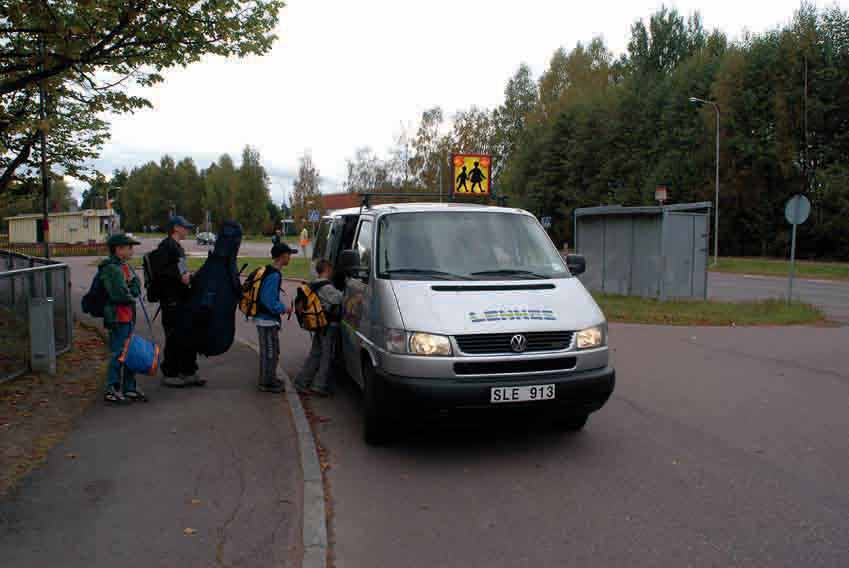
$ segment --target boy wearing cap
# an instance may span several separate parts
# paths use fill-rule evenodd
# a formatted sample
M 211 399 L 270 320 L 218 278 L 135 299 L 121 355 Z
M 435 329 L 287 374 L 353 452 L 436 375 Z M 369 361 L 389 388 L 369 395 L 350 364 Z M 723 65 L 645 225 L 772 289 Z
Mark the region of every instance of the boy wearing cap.
M 289 264 L 292 254 L 297 254 L 297 250 L 290 248 L 285 242 L 273 245 L 271 252 L 272 262 L 267 266 L 262 278 L 257 306 L 257 312 L 253 319 L 257 327 L 260 351 L 259 390 L 266 392 L 279 393 L 285 390 L 284 383 L 277 378 L 277 368 L 280 348 L 279 341 L 279 333 L 281 325 L 281 315 L 291 313 L 291 306 L 288 307 L 280 301 L 280 293 L 282 280 L 281 269 Z
M 98 275 L 105 290 L 107 298 L 104 310 L 104 326 L 109 330 L 109 344 L 111 355 L 109 364 L 106 389 L 104 397 L 107 402 L 119 404 L 128 401 L 147 401 L 146 397 L 141 390 L 137 387 L 134 374 L 124 367 L 118 360 L 126 342 L 132 333 L 136 318 L 135 303 L 140 294 L 140 282 L 126 262 L 134 255 L 133 246 L 141 243 L 123 234 L 115 234 L 107 242 L 110 253 L 110 257 L 98 264 Z
M 198 376 L 197 355 L 192 338 L 192 315 L 188 304 L 190 293 L 191 274 L 188 268 L 185 251 L 179 242 L 186 238 L 194 225 L 181 216 L 173 216 L 169 222 L 169 235 L 158 246 L 163 259 L 161 273 L 157 273 L 156 278 L 162 279 L 161 296 L 162 322 L 166 334 L 163 361 L 161 367 L 164 377 L 163 384 L 170 387 L 203 386 L 207 382 Z

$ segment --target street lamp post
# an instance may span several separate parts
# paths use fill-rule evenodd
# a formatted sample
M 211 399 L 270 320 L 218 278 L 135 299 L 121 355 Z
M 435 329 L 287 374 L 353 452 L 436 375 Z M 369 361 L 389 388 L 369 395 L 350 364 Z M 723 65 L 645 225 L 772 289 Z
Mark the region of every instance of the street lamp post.
M 714 108 L 716 115 L 716 163 L 715 186 L 715 212 L 714 235 L 714 266 L 718 265 L 719 209 L 720 170 L 720 109 L 718 104 L 714 102 L 694 97 L 690 97 L 689 101 L 693 103 L 706 104 L 710 105 Z

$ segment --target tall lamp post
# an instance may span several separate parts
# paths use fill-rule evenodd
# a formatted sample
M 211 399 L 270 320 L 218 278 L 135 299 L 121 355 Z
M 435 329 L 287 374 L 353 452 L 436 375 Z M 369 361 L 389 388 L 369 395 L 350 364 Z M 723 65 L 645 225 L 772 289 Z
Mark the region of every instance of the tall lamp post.
M 714 102 L 690 96 L 689 101 L 692 103 L 711 105 L 714 109 L 716 114 L 716 163 L 715 186 L 715 212 L 714 235 L 714 266 L 718 265 L 719 211 L 720 168 L 720 109 L 718 104 Z

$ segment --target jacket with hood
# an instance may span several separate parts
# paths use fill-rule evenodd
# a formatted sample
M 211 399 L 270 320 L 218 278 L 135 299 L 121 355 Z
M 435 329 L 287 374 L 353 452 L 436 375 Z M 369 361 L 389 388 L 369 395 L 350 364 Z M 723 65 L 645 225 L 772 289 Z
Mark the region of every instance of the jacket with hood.
M 139 279 L 131 270 L 127 263 L 113 255 L 98 264 L 98 274 L 107 294 L 107 301 L 104 310 L 104 326 L 110 327 L 120 323 L 134 323 L 136 318 L 136 311 L 135 306 L 136 298 L 140 297 L 141 291 Z

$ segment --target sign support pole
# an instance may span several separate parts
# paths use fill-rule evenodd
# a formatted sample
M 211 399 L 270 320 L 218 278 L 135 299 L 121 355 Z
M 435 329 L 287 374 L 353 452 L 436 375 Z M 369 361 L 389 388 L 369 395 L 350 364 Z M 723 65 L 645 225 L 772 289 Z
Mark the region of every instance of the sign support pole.
M 793 285 L 795 273 L 795 257 L 796 245 L 797 223 L 793 223 L 792 226 L 791 251 L 791 255 L 790 272 L 788 286 L 788 294 L 787 301 L 788 305 L 792 303 L 792 299 Z M 795 209 L 794 214 L 795 219 L 799 219 L 801 200 L 797 199 L 794 205 Z

